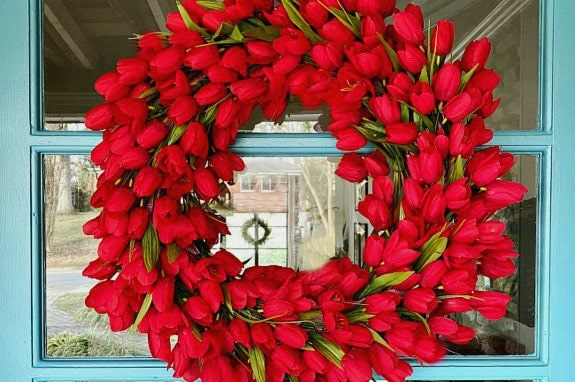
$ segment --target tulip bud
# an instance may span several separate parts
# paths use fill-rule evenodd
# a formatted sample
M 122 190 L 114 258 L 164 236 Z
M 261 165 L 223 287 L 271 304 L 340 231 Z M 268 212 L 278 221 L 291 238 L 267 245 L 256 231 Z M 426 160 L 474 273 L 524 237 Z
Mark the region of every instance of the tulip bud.
M 138 133 L 136 141 L 142 147 L 146 149 L 150 149 L 158 146 L 164 139 L 168 134 L 168 130 L 164 124 L 164 123 L 155 119 L 146 124 L 145 128 Z
M 94 131 L 107 129 L 111 128 L 115 125 L 115 121 L 113 113 L 113 108 L 111 104 L 105 103 L 107 104 L 100 104 L 94 107 L 87 112 L 84 117 L 84 122 L 87 128 Z
M 118 271 L 118 266 L 114 264 L 104 262 L 98 258 L 91 262 L 90 262 L 82 272 L 83 276 L 94 279 L 103 280 L 109 279 Z
M 395 30 L 397 34 L 404 42 L 418 46 L 422 44 L 425 37 L 423 32 L 421 23 L 417 16 L 412 13 L 408 12 L 398 12 L 393 15 L 393 25 Z
M 422 287 L 427 288 L 435 288 L 441 281 L 443 275 L 447 272 L 448 268 L 444 261 L 440 260 L 435 260 L 423 268 L 419 282 Z
M 187 52 L 183 60 L 183 64 L 186 66 L 196 70 L 201 70 L 206 69 L 213 65 L 217 64 L 219 60 L 219 53 L 218 48 L 214 45 L 208 45 L 202 46 L 195 47 Z
M 237 97 L 240 102 L 246 103 L 255 102 L 261 97 L 265 94 L 268 89 L 266 82 L 260 78 L 251 78 L 249 79 L 241 80 L 230 84 L 230 91 Z
M 468 92 L 463 92 L 450 99 L 448 103 L 443 107 L 442 111 L 446 118 L 455 123 L 460 122 L 466 117 L 478 106 L 479 106 Z
M 364 163 L 369 174 L 374 178 L 382 176 L 387 176 L 390 171 L 385 155 L 379 150 L 376 150 L 370 154 L 369 154 L 364 157 Z
M 502 318 L 506 315 L 507 305 L 512 299 L 509 295 L 500 292 L 488 291 L 482 292 L 478 290 L 469 301 L 471 306 L 489 320 L 497 320 Z
M 127 212 L 131 207 L 135 201 L 135 197 L 133 193 L 130 189 L 126 188 L 118 188 L 114 190 L 106 201 L 104 206 L 104 210 L 112 214 L 123 214 Z
M 485 200 L 489 209 L 500 209 L 512 204 L 517 203 L 523 199 L 523 195 L 528 191 L 522 184 L 516 182 L 501 180 L 496 180 L 488 185 L 485 194 Z
M 128 235 L 130 239 L 134 239 L 138 240 L 142 238 L 147 228 L 149 221 L 149 217 L 150 213 L 148 209 L 141 207 L 137 207 L 130 212 L 128 222 Z
M 372 234 L 366 238 L 366 239 L 363 251 L 363 260 L 366 265 L 374 267 L 379 266 L 383 260 L 383 254 L 385 246 L 385 239 L 377 234 Z
M 127 236 L 120 236 L 110 235 L 103 238 L 98 246 L 98 258 L 104 262 L 116 262 L 128 244 L 130 240 Z
M 299 349 L 303 348 L 306 344 L 308 339 L 308 335 L 306 331 L 301 327 L 297 325 L 293 324 L 281 324 L 275 327 L 274 333 L 277 340 L 286 345 L 295 349 Z
M 372 113 L 379 121 L 385 125 L 400 122 L 401 118 L 399 103 L 388 95 L 384 94 L 383 96 L 377 97 L 372 97 L 369 101 L 369 106 Z
M 419 128 L 415 123 L 411 122 L 401 122 L 397 123 L 392 123 L 387 125 L 385 129 L 386 136 L 387 142 L 395 144 L 404 145 L 413 144 L 417 138 L 419 132 Z
M 444 222 L 445 218 L 446 203 L 446 199 L 443 195 L 443 186 L 440 184 L 433 184 L 426 192 L 422 202 L 422 215 L 425 221 L 431 223 L 435 223 L 440 224 Z
M 170 120 L 174 122 L 175 125 L 183 125 L 191 120 L 196 114 L 198 109 L 198 105 L 194 97 L 190 96 L 184 96 L 177 98 L 169 109 L 167 115 Z
M 194 188 L 200 198 L 204 200 L 208 201 L 214 198 L 219 195 L 220 191 L 218 182 L 211 169 L 204 168 L 200 168 L 193 172 Z
M 191 122 L 188 126 L 186 130 L 180 139 L 179 144 L 183 150 L 187 153 L 195 156 L 201 158 L 207 158 L 208 154 L 208 138 L 207 134 L 203 125 L 197 122 Z
M 175 281 L 173 277 L 166 277 L 162 278 L 156 282 L 152 292 L 152 300 L 156 309 L 160 312 L 164 312 L 173 306 L 174 302 L 174 291 Z
M 428 288 L 418 288 L 406 291 L 403 300 L 403 305 L 408 309 L 414 312 L 423 314 L 432 312 L 438 305 L 438 301 L 433 290 Z
M 126 58 L 118 60 L 116 68 L 119 75 L 120 73 L 119 82 L 128 85 L 134 85 L 145 80 L 147 78 L 148 66 L 147 62 L 140 58 Z
M 336 44 L 329 42 L 331 43 L 319 43 L 313 46 L 311 50 L 311 54 L 312 58 L 317 65 L 321 68 L 329 72 L 333 72 L 340 67 L 343 59 L 343 51 Z
M 432 89 L 427 83 L 423 82 L 417 82 L 415 85 L 411 86 L 409 94 L 409 101 L 418 112 L 423 115 L 427 115 L 436 108 L 436 100 Z
M 436 98 L 441 101 L 449 101 L 457 94 L 461 80 L 461 72 L 458 67 L 450 63 L 445 63 L 434 77 L 433 88 Z
M 194 96 L 197 102 L 201 106 L 205 106 L 214 104 L 218 102 L 224 98 L 228 94 L 226 88 L 223 84 L 210 82 L 205 85 L 198 90 Z
M 179 47 L 171 46 L 160 51 L 151 59 L 149 64 L 150 68 L 150 75 L 154 78 L 166 78 L 175 72 L 183 63 L 184 51 Z
M 432 52 L 439 56 L 446 55 L 450 53 L 453 45 L 455 32 L 455 27 L 454 23 L 446 20 L 439 20 L 435 27 L 434 31 L 433 31 L 430 43 L 431 51 Z
M 149 166 L 141 169 L 134 180 L 133 191 L 136 196 L 140 198 L 152 196 L 160 186 L 162 182 L 162 175 L 159 169 Z
M 228 68 L 233 69 L 244 77 L 248 76 L 247 75 L 247 55 L 246 50 L 238 46 L 233 46 L 225 51 L 220 61 L 220 64 Z
M 342 157 L 335 172 L 339 176 L 344 179 L 350 182 L 354 182 L 358 183 L 364 181 L 367 176 L 367 170 L 364 163 L 363 159 L 361 155 L 356 153 L 345 153 Z
M 124 169 L 131 170 L 137 170 L 145 166 L 150 160 L 150 156 L 147 150 L 139 146 L 135 146 L 123 154 L 120 159 L 120 164 Z
M 487 38 L 488 37 L 483 37 L 482 39 L 471 42 L 466 48 L 463 54 L 461 62 L 461 69 L 467 72 L 470 70 L 477 65 L 478 69 L 483 69 L 489 57 L 491 50 L 491 44 Z
M 411 88 L 413 84 L 413 82 L 406 73 L 402 72 L 393 72 L 390 77 L 386 87 L 390 95 L 394 98 L 401 101 L 406 102 L 409 100 L 409 96 L 411 92 Z
M 407 44 L 398 49 L 397 53 L 400 65 L 404 69 L 410 73 L 414 75 L 419 74 L 427 63 L 427 59 L 425 55 L 417 46 L 411 44 Z
M 455 344 L 460 345 L 464 345 L 468 343 L 475 338 L 475 332 L 472 328 L 462 325 L 458 325 L 458 329 L 455 333 L 451 334 L 444 334 L 445 339 Z

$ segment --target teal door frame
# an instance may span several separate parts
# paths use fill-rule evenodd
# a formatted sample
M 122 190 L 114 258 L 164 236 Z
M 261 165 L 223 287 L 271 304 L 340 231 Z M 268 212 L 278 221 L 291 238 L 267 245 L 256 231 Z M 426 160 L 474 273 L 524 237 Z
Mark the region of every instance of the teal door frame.
M 43 296 L 41 214 L 40 184 L 41 180 L 40 156 L 45 153 L 87 153 L 99 140 L 98 135 L 87 133 L 61 133 L 41 131 L 42 70 L 41 57 L 41 0 L 1 0 L 0 5 L 0 24 L 3 28 L 0 44 L 0 373 L 0 381 L 128 381 L 167 380 L 171 375 L 162 363 L 146 359 L 66 360 L 45 360 L 42 355 Z M 414 380 L 526 380 L 564 382 L 575 380 L 573 374 L 575 331 L 575 293 L 570 283 L 575 279 L 575 236 L 572 232 L 572 225 L 575 221 L 575 163 L 573 159 L 575 140 L 575 123 L 573 117 L 575 89 L 575 76 L 572 68 L 575 61 L 575 3 L 571 0 L 541 0 L 540 127 L 532 131 L 496 133 L 495 142 L 516 153 L 536 154 L 539 158 L 538 259 L 536 353 L 532 356 L 498 357 L 451 357 L 435 367 L 415 367 Z M 243 155 L 267 155 L 273 147 L 277 155 L 336 155 L 332 138 L 321 136 L 302 140 L 296 134 L 284 136 L 280 139 L 259 135 L 253 138 L 240 138 L 236 150 Z

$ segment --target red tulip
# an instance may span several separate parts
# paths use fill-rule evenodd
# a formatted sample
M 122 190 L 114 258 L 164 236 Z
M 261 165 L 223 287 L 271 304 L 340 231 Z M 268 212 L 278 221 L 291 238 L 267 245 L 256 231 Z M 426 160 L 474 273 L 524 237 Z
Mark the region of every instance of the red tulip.
M 183 59 L 183 64 L 186 66 L 196 70 L 201 70 L 206 69 L 213 65 L 217 64 L 219 60 L 219 53 L 218 48 L 214 45 L 208 45 L 206 46 L 199 46 L 192 49 L 188 51 L 185 55 Z
M 197 102 L 201 106 L 205 106 L 214 104 L 220 101 L 228 94 L 226 88 L 223 84 L 210 82 L 198 90 L 194 96 Z
M 345 354 L 341 362 L 349 381 L 352 382 L 364 382 L 370 380 L 372 376 L 372 370 L 367 351 L 358 348 L 354 348 Z
M 156 308 L 159 312 L 163 312 L 172 307 L 174 303 L 174 295 L 175 279 L 172 277 L 165 277 L 157 281 L 152 292 L 152 300 Z
M 360 154 L 354 153 L 345 153 L 342 157 L 335 172 L 339 176 L 344 179 L 350 182 L 354 182 L 358 183 L 364 181 L 367 177 L 367 170 L 364 163 L 363 158 Z
M 398 12 L 393 15 L 393 24 L 395 31 L 400 38 L 406 43 L 412 44 L 418 46 L 422 44 L 425 37 L 423 32 L 421 23 L 417 16 L 412 13 L 408 12 Z
M 417 46 L 411 44 L 407 44 L 400 47 L 397 51 L 399 62 L 402 68 L 414 75 L 419 74 L 427 63 L 427 59 L 425 55 Z
M 418 82 L 411 86 L 409 94 L 409 101 L 418 112 L 423 115 L 427 115 L 434 110 L 436 106 L 436 102 L 434 94 L 432 89 L 427 83 L 423 82 Z
M 436 25 L 432 34 L 430 44 L 431 51 L 440 56 L 449 54 L 451 52 L 454 40 L 455 28 L 454 23 L 446 20 L 439 20 Z
M 372 97 L 369 101 L 369 108 L 372 113 L 379 121 L 385 125 L 400 122 L 401 118 L 399 103 L 388 95 L 384 94 L 383 96 L 377 97 Z
M 148 197 L 154 194 L 159 188 L 162 182 L 162 175 L 159 169 L 149 166 L 141 169 L 136 176 L 134 181 L 133 190 L 134 194 L 139 198 Z
M 154 78 L 165 78 L 173 74 L 183 64 L 184 52 L 180 47 L 171 46 L 173 47 L 168 47 L 160 51 L 151 59 L 149 64 L 150 70 L 150 75 Z
M 143 81 L 147 78 L 148 66 L 148 62 L 140 58 L 126 58 L 118 60 L 116 68 L 118 73 L 120 74 L 119 82 L 128 85 L 133 85 Z
M 244 171 L 245 165 L 242 158 L 228 150 L 223 151 L 218 151 L 211 156 L 210 161 L 212 167 L 218 177 L 225 181 L 231 181 L 233 178 L 234 171 Z
M 491 44 L 487 38 L 487 37 L 482 38 L 482 39 L 471 42 L 466 48 L 463 54 L 461 62 L 461 67 L 463 71 L 469 71 L 477 65 L 478 69 L 483 69 L 489 57 L 491 50 Z
M 422 203 L 422 215 L 425 221 L 429 223 L 435 223 L 440 224 L 445 220 L 446 200 L 443 194 L 443 185 L 439 184 L 433 184 L 425 193 Z
M 208 154 L 208 138 L 207 134 L 203 125 L 197 122 L 191 122 L 188 126 L 186 130 L 180 139 L 179 144 L 184 151 L 189 154 L 203 159 L 207 158 Z
M 372 195 L 368 195 L 365 199 L 358 204 L 358 211 L 369 220 L 371 224 L 377 232 L 388 228 L 392 222 L 392 217 L 389 208 L 385 202 L 377 199 Z
M 241 47 L 237 46 L 233 46 L 224 52 L 220 61 L 220 65 L 222 65 L 227 68 L 233 69 L 245 78 L 247 75 L 247 54 L 245 50 Z
M 145 232 L 149 222 L 149 218 L 150 214 L 149 210 L 143 207 L 138 207 L 130 211 L 129 215 L 127 232 L 130 239 L 141 239 Z
M 194 97 L 190 96 L 182 96 L 177 99 L 172 105 L 169 109 L 167 115 L 170 120 L 174 122 L 175 125 L 183 125 L 188 122 L 197 115 L 198 105 Z
M 434 77 L 433 84 L 433 88 L 436 98 L 441 101 L 450 101 L 458 92 L 461 80 L 461 72 L 458 67 L 450 63 L 445 63 Z
M 368 172 L 373 178 L 377 178 L 381 176 L 387 176 L 390 172 L 385 155 L 379 150 L 376 150 L 370 154 L 369 154 L 364 157 L 364 163 Z
M 118 269 L 117 265 L 110 263 L 104 262 L 98 258 L 89 263 L 86 267 L 82 272 L 82 275 L 93 279 L 104 280 L 109 279 L 116 273 Z
M 427 288 L 435 288 L 440 283 L 443 276 L 447 272 L 448 268 L 444 261 L 440 260 L 435 260 L 427 265 L 422 269 L 419 283 L 422 287 Z
M 146 149 L 150 149 L 159 145 L 164 139 L 168 135 L 168 131 L 164 123 L 156 119 L 150 121 L 146 124 L 145 128 L 138 133 L 136 141 L 142 147 Z
M 358 0 L 357 4 L 358 10 L 362 15 L 367 16 L 377 16 L 386 17 L 392 15 L 396 5 L 396 0 Z
M 87 128 L 94 131 L 107 129 L 112 128 L 115 124 L 114 116 L 113 111 L 113 106 L 107 103 L 105 104 L 100 104 L 94 107 L 87 112 L 84 117 L 84 122 Z
M 268 88 L 268 87 L 265 81 L 259 78 L 252 78 L 235 82 L 230 85 L 230 91 L 237 97 L 240 102 L 248 103 L 255 102 L 264 95 Z
M 386 137 L 387 141 L 394 144 L 403 145 L 413 144 L 415 141 L 419 133 L 419 128 L 415 123 L 411 122 L 401 122 L 397 123 L 392 123 L 387 125 L 385 129 Z
M 119 215 L 127 213 L 135 202 L 135 197 L 131 189 L 125 188 L 116 188 L 109 196 L 104 205 L 104 210 L 109 213 Z
M 220 191 L 219 185 L 217 180 L 212 170 L 205 168 L 200 168 L 193 172 L 194 188 L 200 198 L 204 200 L 208 201 L 214 198 L 219 195 Z
M 201 325 L 208 326 L 212 323 L 213 319 L 213 315 L 209 305 L 202 297 L 198 296 L 190 296 L 187 300 L 183 307 L 184 311 L 190 319 L 197 323 Z
M 308 335 L 306 331 L 300 326 L 293 324 L 278 324 L 274 330 L 274 334 L 278 341 L 290 347 L 295 349 L 299 349 L 303 348 L 306 344 L 308 339 Z
M 248 63 L 255 64 L 270 65 L 279 56 L 277 52 L 273 49 L 272 43 L 264 41 L 248 41 L 244 45 L 248 53 Z
M 390 77 L 386 87 L 390 95 L 394 98 L 401 101 L 406 102 L 409 100 L 410 90 L 413 84 L 413 82 L 406 73 L 402 72 L 393 72 Z
M 519 183 L 505 180 L 496 180 L 486 186 L 487 190 L 485 192 L 485 201 L 488 208 L 495 210 L 503 208 L 511 204 L 517 203 L 522 200 L 524 195 L 527 191 L 526 187 Z
M 330 42 L 328 43 L 319 43 L 313 46 L 311 50 L 311 56 L 315 63 L 321 68 L 329 72 L 333 72 L 334 71 L 341 66 L 343 59 L 343 49 L 342 49 L 334 43 Z
M 98 246 L 98 258 L 104 262 L 110 262 L 117 261 L 120 256 L 128 244 L 130 240 L 127 236 L 117 236 L 111 235 L 103 238 Z
M 507 310 L 507 304 L 513 299 L 505 293 L 490 291 L 483 292 L 477 291 L 469 301 L 472 307 L 489 320 L 495 320 L 503 318 L 506 314 Z
M 222 290 L 222 288 L 219 283 L 213 280 L 203 280 L 198 283 L 200 296 L 204 299 L 211 309 L 212 313 L 217 313 L 219 310 L 221 305 L 224 301 L 224 296 Z
M 403 305 L 408 309 L 414 312 L 423 314 L 432 312 L 436 308 L 438 304 L 435 293 L 432 289 L 426 288 L 419 288 L 406 291 L 403 300 Z
M 334 18 L 324 24 L 318 32 L 320 36 L 329 42 L 337 43 L 340 46 L 351 46 L 354 42 L 356 38 L 354 34 L 345 26 L 338 20 Z
M 463 92 L 450 99 L 448 103 L 443 107 L 442 111 L 446 118 L 455 123 L 460 122 L 479 106 L 475 99 L 467 92 Z
M 145 166 L 150 160 L 150 156 L 147 150 L 139 146 L 136 146 L 124 152 L 120 159 L 120 166 L 128 170 L 137 170 Z

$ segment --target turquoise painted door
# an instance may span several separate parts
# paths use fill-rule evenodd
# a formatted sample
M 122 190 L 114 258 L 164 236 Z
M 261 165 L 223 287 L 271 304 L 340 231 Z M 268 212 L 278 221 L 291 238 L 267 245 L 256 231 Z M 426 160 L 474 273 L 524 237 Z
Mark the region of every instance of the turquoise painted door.
M 76 261 L 66 246 L 75 241 L 87 196 L 83 186 L 92 179 L 85 156 L 99 141 L 98 135 L 76 129 L 77 114 L 84 103 L 90 103 L 90 95 L 78 94 L 67 98 L 63 79 L 76 77 L 77 73 L 66 70 L 66 59 L 92 72 L 98 63 L 118 59 L 98 52 L 111 44 L 99 39 L 103 30 L 129 33 L 135 25 L 119 20 L 101 27 L 95 15 L 129 15 L 138 8 L 127 0 L 87 1 L 55 0 L 3 0 L 0 4 L 0 24 L 3 28 L 0 52 L 0 381 L 9 381 L 165 381 L 171 378 L 162 363 L 148 359 L 131 337 L 114 342 L 101 342 L 106 336 L 87 332 L 86 326 L 98 326 L 88 314 L 76 317 L 81 278 L 68 265 Z M 572 147 L 575 142 L 575 124 L 572 117 L 575 82 L 572 67 L 575 57 L 575 2 L 563 0 L 506 0 L 498 1 L 476 0 L 437 1 L 417 3 L 428 5 L 428 14 L 452 15 L 472 37 L 474 33 L 499 34 L 501 40 L 493 54 L 501 58 L 498 70 L 503 72 L 503 98 L 512 105 L 497 119 L 505 129 L 497 132 L 494 142 L 519 155 L 515 177 L 529 185 L 528 199 L 506 215 L 524 258 L 519 264 L 520 272 L 506 287 L 515 297 L 515 308 L 503 322 L 492 326 L 474 317 L 463 318 L 482 328 L 480 340 L 473 348 L 451 349 L 453 354 L 437 366 L 415 366 L 415 381 L 573 381 L 573 355 L 575 298 L 571 284 L 575 268 L 573 224 L 575 220 L 575 165 Z M 245 133 L 235 148 L 241 155 L 310 158 L 337 156 L 331 137 L 321 134 L 289 133 L 284 135 Z M 280 185 L 289 185 L 292 167 L 282 164 L 282 172 L 266 178 L 254 172 L 257 181 L 240 181 L 243 190 L 268 192 Z M 75 190 L 66 196 L 74 213 L 64 214 L 56 210 L 53 181 L 66 177 Z M 79 336 L 104 350 L 98 353 L 58 353 L 58 342 Z M 159 22 L 167 8 L 162 1 L 144 0 L 148 22 Z M 63 162 L 73 173 L 56 172 Z M 81 320 L 81 328 L 67 324 Z M 297 260 L 285 254 L 288 263 Z M 470 15 L 479 22 L 469 24 Z M 517 41 L 503 37 L 517 35 Z M 521 22 L 509 24 L 519 16 Z

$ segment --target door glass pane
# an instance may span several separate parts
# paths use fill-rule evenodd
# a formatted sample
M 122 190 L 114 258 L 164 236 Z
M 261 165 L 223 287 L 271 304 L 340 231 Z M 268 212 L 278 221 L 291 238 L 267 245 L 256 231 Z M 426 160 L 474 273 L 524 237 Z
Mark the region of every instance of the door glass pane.
M 81 275 L 82 269 L 95 258 L 98 242 L 92 238 L 83 234 L 82 227 L 84 223 L 99 214 L 88 205 L 95 186 L 98 171 L 89 160 L 87 156 L 69 155 L 43 155 L 44 173 L 45 273 L 45 331 L 46 345 L 45 354 L 50 357 L 140 356 L 149 354 L 145 336 L 130 332 L 113 333 L 109 331 L 107 317 L 98 315 L 95 311 L 84 306 L 84 300 L 89 290 L 97 282 Z
M 222 198 L 222 202 L 213 206 L 226 218 L 232 235 L 225 237 L 221 245 L 248 262 L 247 266 L 277 264 L 302 269 L 317 268 L 334 256 L 359 255 L 364 232 L 356 232 L 358 225 L 356 207 L 355 187 L 333 174 L 339 158 L 245 158 L 246 170 L 237 175 Z M 87 156 L 73 155 L 43 155 L 44 173 L 45 279 L 45 316 L 46 356 L 55 357 L 149 356 L 146 337 L 131 331 L 113 333 L 109 331 L 107 317 L 99 315 L 84 306 L 84 299 L 95 281 L 81 276 L 82 269 L 96 257 L 98 241 L 82 233 L 82 224 L 99 214 L 88 205 L 99 173 Z
M 502 291 L 511 295 L 513 299 L 508 308 L 507 316 L 497 321 L 488 321 L 477 313 L 468 313 L 455 317 L 459 322 L 472 327 L 476 330 L 477 336 L 472 342 L 464 346 L 450 345 L 450 353 L 454 354 L 501 355 L 519 355 L 534 354 L 535 350 L 534 330 L 536 321 L 535 311 L 536 303 L 535 289 L 536 275 L 536 247 L 538 188 L 538 157 L 531 155 L 516 155 L 516 164 L 511 172 L 510 179 L 523 183 L 529 190 L 522 202 L 509 207 L 498 214 L 496 218 L 505 222 L 507 226 L 507 233 L 516 243 L 516 250 L 521 254 L 516 261 L 516 273 L 512 276 L 491 281 L 485 278 L 478 280 L 479 289 Z
M 175 9 L 175 1 L 140 0 L 126 1 L 84 0 L 44 0 L 44 94 L 45 128 L 51 130 L 86 130 L 82 123 L 84 112 L 102 101 L 93 89 L 94 82 L 99 75 L 115 69 L 117 59 L 134 56 L 135 42 L 128 39 L 134 33 L 152 30 L 164 30 L 165 18 L 168 12 Z M 496 98 L 501 97 L 503 101 L 495 115 L 489 121 L 490 127 L 496 130 L 529 130 L 537 127 L 538 117 L 539 9 L 539 1 L 533 0 L 520 2 L 492 0 L 423 0 L 415 2 L 422 7 L 424 15 L 432 24 L 443 17 L 455 22 L 457 40 L 454 55 L 457 59 L 469 41 L 488 36 L 493 42 L 491 60 L 488 66 L 494 68 L 503 78 L 495 94 Z M 263 118 L 258 110 L 242 128 L 243 131 L 269 132 L 304 132 L 325 131 L 328 123 L 326 110 L 315 111 L 303 110 L 297 105 L 291 105 L 287 112 L 286 121 L 315 120 L 321 115 L 320 122 L 312 125 L 286 124 L 282 127 L 269 123 L 260 124 Z M 408 0 L 399 0 L 397 6 L 403 8 Z

